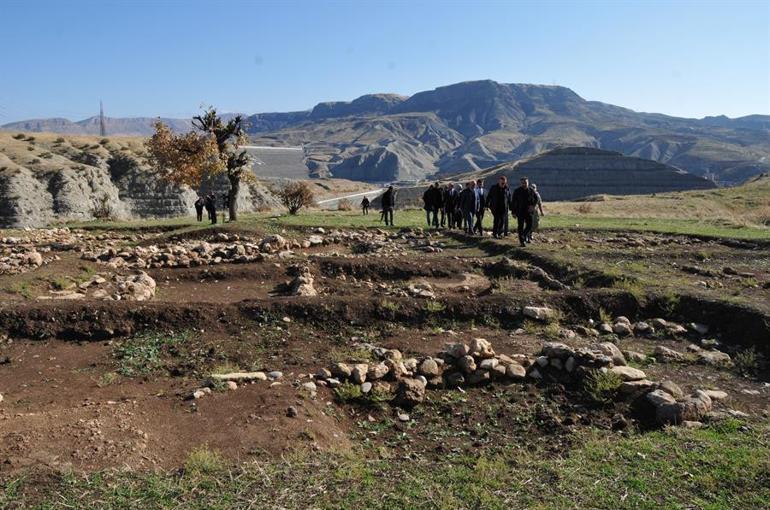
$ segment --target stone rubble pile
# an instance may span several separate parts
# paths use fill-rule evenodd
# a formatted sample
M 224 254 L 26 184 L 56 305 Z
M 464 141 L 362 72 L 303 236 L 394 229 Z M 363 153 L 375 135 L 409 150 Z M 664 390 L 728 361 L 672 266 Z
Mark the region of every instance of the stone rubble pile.
M 314 278 L 308 266 L 304 265 L 295 265 L 288 268 L 289 275 L 294 276 L 293 280 L 289 283 L 289 294 L 293 296 L 317 296 L 318 292 L 314 286 Z
M 87 281 L 76 285 L 74 281 L 70 288 L 49 291 L 49 295 L 39 296 L 37 300 L 77 300 L 89 298 L 101 300 L 122 301 L 147 301 L 154 298 L 156 291 L 156 281 L 142 270 L 128 275 L 114 274 L 106 277 L 98 274 L 93 276 Z
M 0 275 L 9 274 L 20 274 L 37 268 L 47 263 L 50 259 L 46 260 L 41 253 L 34 248 L 28 249 L 21 248 L 8 250 L 3 249 L 0 253 Z
M 569 290 L 568 286 L 553 277 L 540 267 L 511 259 L 508 257 L 502 257 L 499 261 L 488 266 L 487 270 L 492 273 L 499 276 L 507 276 L 531 280 L 536 282 L 542 287 L 549 290 Z
M 89 251 L 82 254 L 81 258 L 106 264 L 113 268 L 129 268 L 133 269 L 195 267 L 227 263 L 243 263 L 261 261 L 274 254 L 282 258 L 293 256 L 291 249 L 302 249 L 302 244 L 295 241 L 290 241 L 277 234 L 268 236 L 257 242 L 223 234 L 214 241 L 181 241 L 158 245 L 119 248 L 110 247 L 98 252 Z
M 390 400 L 393 405 L 408 409 L 423 402 L 427 388 L 452 388 L 481 385 L 494 381 L 505 382 L 526 381 L 579 386 L 589 374 L 611 373 L 620 380 L 616 398 L 629 402 L 632 407 L 642 409 L 650 421 L 660 425 L 679 425 L 696 426 L 712 409 L 712 399 L 727 397 L 724 392 L 700 390 L 686 396 L 679 387 L 670 381 L 657 382 L 649 380 L 644 371 L 627 365 L 626 357 L 616 345 L 610 342 L 601 342 L 586 347 L 574 348 L 559 342 L 546 342 L 536 356 L 520 354 L 508 355 L 496 353 L 490 342 L 482 338 L 474 338 L 468 343 L 450 343 L 435 357 L 405 358 L 400 351 L 364 344 L 358 345 L 370 351 L 376 361 L 368 363 L 353 363 L 337 362 L 318 371 L 315 377 L 317 384 L 337 388 L 344 384 L 357 385 L 362 395 L 376 394 Z

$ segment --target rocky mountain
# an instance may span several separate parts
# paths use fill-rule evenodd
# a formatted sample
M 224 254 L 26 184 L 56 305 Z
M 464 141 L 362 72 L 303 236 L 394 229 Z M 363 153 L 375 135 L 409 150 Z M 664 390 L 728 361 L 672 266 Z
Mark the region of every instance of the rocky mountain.
M 314 174 L 373 181 L 411 180 L 476 170 L 532 156 L 557 147 L 580 146 L 605 149 L 669 164 L 725 184 L 733 184 L 770 169 L 770 116 L 754 115 L 740 118 L 708 117 L 700 120 L 637 112 L 624 108 L 594 101 L 587 101 L 566 87 L 519 84 L 503 84 L 488 80 L 456 84 L 418 93 L 408 98 L 377 96 L 365 96 L 349 103 L 322 103 L 305 116 L 281 117 L 281 122 L 265 126 L 260 116 L 253 116 L 250 129 L 258 143 L 305 145 L 307 166 Z
M 462 184 L 470 180 L 482 179 L 486 189 L 495 184 L 498 176 L 505 175 L 513 187 L 517 186 L 520 178 L 525 176 L 535 183 L 545 200 L 550 201 L 578 199 L 595 195 L 628 195 L 661 193 L 677 191 L 710 189 L 717 188 L 713 181 L 652 160 L 626 156 L 618 152 L 582 147 L 568 147 L 548 151 L 527 159 L 502 164 L 484 170 L 453 176 L 451 181 Z M 398 192 L 398 200 L 401 205 L 419 205 L 426 185 L 401 188 Z
M 724 184 L 734 184 L 770 169 L 770 115 L 753 115 L 732 119 L 723 116 L 689 119 L 651 113 L 642 113 L 600 102 L 586 100 L 566 87 L 522 84 L 505 84 L 485 80 L 459 83 L 405 97 L 393 94 L 369 94 L 349 102 L 325 102 L 307 111 L 264 113 L 247 116 L 247 126 L 255 144 L 273 146 L 304 146 L 305 164 L 310 175 L 380 182 L 421 179 L 483 169 L 509 161 L 522 159 L 559 147 L 578 146 L 598 148 L 665 163 Z M 60 119 L 44 119 L 7 124 L 1 129 L 28 132 L 98 133 L 98 117 L 76 122 Z M 108 134 L 148 135 L 152 130 L 153 118 L 107 119 Z M 189 120 L 162 119 L 177 131 L 189 130 Z
M 197 197 L 196 192 L 188 187 L 174 185 L 160 179 L 153 173 L 147 163 L 142 138 L 59 136 L 51 134 L 19 135 L 0 133 L 0 228 L 17 227 L 38 227 L 66 221 L 85 221 L 100 217 L 123 219 L 155 217 L 169 217 L 194 214 L 193 204 Z M 251 211 L 280 207 L 274 196 L 259 181 L 240 186 L 239 210 Z M 207 185 L 206 190 L 211 189 L 222 197 L 230 187 L 225 177 Z

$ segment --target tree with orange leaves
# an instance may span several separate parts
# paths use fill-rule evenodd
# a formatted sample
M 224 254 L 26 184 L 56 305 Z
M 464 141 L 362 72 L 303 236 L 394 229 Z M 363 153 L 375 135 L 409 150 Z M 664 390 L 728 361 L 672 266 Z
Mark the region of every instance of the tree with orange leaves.
M 195 131 L 180 135 L 176 135 L 161 122 L 155 123 L 155 133 L 146 143 L 152 162 L 157 166 L 163 177 L 175 183 L 188 185 L 198 190 L 204 181 L 222 173 L 226 174 L 230 183 L 229 204 L 229 216 L 231 221 L 237 220 L 237 198 L 241 181 L 254 177 L 248 170 L 250 159 L 246 151 L 239 148 L 246 142 L 246 136 L 242 126 L 242 117 L 239 115 L 224 123 L 214 109 L 210 107 L 200 115 L 194 117 L 192 123 Z

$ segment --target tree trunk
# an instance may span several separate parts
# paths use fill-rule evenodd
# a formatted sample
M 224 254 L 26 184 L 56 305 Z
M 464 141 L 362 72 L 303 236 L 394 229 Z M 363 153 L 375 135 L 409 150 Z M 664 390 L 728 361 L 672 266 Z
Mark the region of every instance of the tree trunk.
M 239 176 L 234 176 L 230 175 L 229 178 L 231 189 L 230 187 L 229 200 L 229 215 L 230 221 L 237 221 L 237 201 L 240 185 L 240 180 Z

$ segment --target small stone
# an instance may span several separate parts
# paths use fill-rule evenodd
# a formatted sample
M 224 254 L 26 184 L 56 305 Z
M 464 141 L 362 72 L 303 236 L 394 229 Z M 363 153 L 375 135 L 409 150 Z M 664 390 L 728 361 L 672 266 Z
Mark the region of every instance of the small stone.
M 284 374 L 280 371 L 272 371 L 267 374 L 267 376 L 269 379 L 274 381 L 282 378 Z
M 540 321 L 547 321 L 552 319 L 556 317 L 556 312 L 552 309 L 547 307 L 525 306 L 522 311 L 523 315 L 530 318 Z
M 619 336 L 628 336 L 632 334 L 631 326 L 627 323 L 621 322 L 617 322 L 612 326 L 612 331 Z
M 346 379 L 350 377 L 352 373 L 352 368 L 345 363 L 338 362 L 331 366 L 331 372 L 334 376 L 339 378 Z
M 471 356 L 467 355 L 457 360 L 457 367 L 465 373 L 469 374 L 476 370 L 476 364 L 474 358 Z
M 454 388 L 462 386 L 465 383 L 465 379 L 462 373 L 458 372 L 449 372 L 444 374 L 444 378 L 446 386 L 450 388 Z
M 517 363 L 511 363 L 506 366 L 506 376 L 514 380 L 523 380 L 526 376 L 526 371 L 524 367 Z
M 700 335 L 706 335 L 709 331 L 709 326 L 705 324 L 699 323 L 691 323 L 688 325 L 689 329 L 690 329 Z
M 637 392 L 650 390 L 655 387 L 655 383 L 651 381 L 646 379 L 631 381 L 626 381 L 622 383 L 619 389 L 620 393 L 625 394 L 633 394 Z
M 407 408 L 411 408 L 424 401 L 426 387 L 420 380 L 405 378 L 400 381 L 396 391 L 395 404 Z
M 626 360 L 621 351 L 614 343 L 610 342 L 603 342 L 591 347 L 608 356 L 612 359 L 613 364 L 620 366 L 627 365 Z
M 325 368 L 321 368 L 316 374 L 316 378 L 321 380 L 325 380 L 331 378 L 333 373 L 329 370 Z
M 226 384 L 227 389 L 232 391 L 237 390 L 238 386 L 236 382 L 234 381 L 227 381 Z
M 642 380 L 646 378 L 646 374 L 641 370 L 632 367 L 626 366 L 615 366 L 609 370 L 614 373 L 619 375 L 624 381 L 629 381 Z
M 353 383 L 358 384 L 363 384 L 366 380 L 367 375 L 369 367 L 368 364 L 356 364 L 353 368 L 351 375 L 351 379 Z
M 313 382 L 307 382 L 303 384 L 302 383 L 302 388 L 307 391 L 313 393 L 317 392 L 317 385 Z
M 684 428 L 691 429 L 698 429 L 703 427 L 703 423 L 699 421 L 684 420 L 681 424 Z
M 419 373 L 427 377 L 433 377 L 438 376 L 440 372 L 437 363 L 431 358 L 427 358 L 420 364 L 420 368 Z
M 381 379 L 386 376 L 389 370 L 388 366 L 384 363 L 379 363 L 370 365 L 367 373 L 366 380 L 376 380 Z
M 326 382 L 330 388 L 335 388 L 341 385 L 341 381 L 339 379 L 333 378 L 327 378 Z
M 616 325 L 618 323 L 625 324 L 630 326 L 631 324 L 630 320 L 626 317 L 624 316 L 618 316 L 615 320 Z
M 646 362 L 648 358 L 645 354 L 634 351 L 625 350 L 627 351 L 623 351 L 624 356 L 626 359 L 628 361 L 636 363 L 642 363 Z
M 715 400 L 723 400 L 727 398 L 728 398 L 728 394 L 726 392 L 719 390 L 704 390 L 704 393 L 709 396 L 710 399 Z
M 288 417 L 293 418 L 298 416 L 298 411 L 296 407 L 294 406 L 290 406 L 287 408 L 286 415 Z
M 716 350 L 702 350 L 697 353 L 698 361 L 703 364 L 718 366 L 728 366 L 732 364 L 730 356 L 726 353 Z
M 368 394 L 372 389 L 373 385 L 372 383 L 367 381 L 368 382 L 364 382 L 361 386 L 361 392 L 364 394 Z
M 653 355 L 658 361 L 664 362 L 668 361 L 669 362 L 673 361 L 680 362 L 686 360 L 683 354 L 679 352 L 661 345 L 657 345 L 654 350 Z
M 484 370 L 492 370 L 497 366 L 499 362 L 497 359 L 493 358 L 488 358 L 490 359 L 484 359 L 480 362 L 479 367 L 480 368 Z
M 660 383 L 658 387 L 660 390 L 664 391 L 669 394 L 676 399 L 680 399 L 684 397 L 684 393 L 678 385 L 672 381 L 667 380 Z
M 536 358 L 536 364 L 540 366 L 540 367 L 544 367 L 548 366 L 549 362 L 550 362 L 548 357 L 544 356 L 540 356 Z
M 471 342 L 469 348 L 469 354 L 475 357 L 482 358 L 491 358 L 495 356 L 495 353 L 491 346 L 490 342 L 485 339 L 481 338 L 474 338 Z
M 612 326 L 606 323 L 603 323 L 599 325 L 598 330 L 600 334 L 612 334 L 613 330 Z
M 569 373 L 572 373 L 574 370 L 576 365 L 576 361 L 574 357 L 570 356 L 566 361 L 564 365 L 565 370 Z
M 410 421 L 410 417 L 409 414 L 403 413 L 399 413 L 398 416 L 399 421 L 402 422 L 406 422 Z

